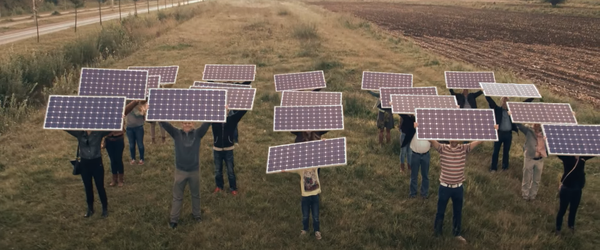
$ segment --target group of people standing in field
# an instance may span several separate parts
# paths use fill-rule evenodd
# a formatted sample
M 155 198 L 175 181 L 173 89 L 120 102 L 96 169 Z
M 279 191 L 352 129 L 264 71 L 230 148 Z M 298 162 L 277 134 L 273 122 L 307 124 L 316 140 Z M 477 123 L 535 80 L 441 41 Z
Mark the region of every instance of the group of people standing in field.
M 466 242 L 465 238 L 461 236 L 461 223 L 464 192 L 463 188 L 465 163 L 467 154 L 481 142 L 477 141 L 469 143 L 455 141 L 445 142 L 418 140 L 415 134 L 417 125 L 414 115 L 400 115 L 400 170 L 405 173 L 405 165 L 410 173 L 409 199 L 417 197 L 418 177 L 420 172 L 422 179 L 420 194 L 423 199 L 428 199 L 429 181 L 430 150 L 432 146 L 439 153 L 441 173 L 439 178 L 440 184 L 438 192 L 437 212 L 435 216 L 434 225 L 435 235 L 441 235 L 444 215 L 448 201 L 452 199 L 453 209 L 453 222 L 452 230 L 455 237 L 462 242 Z M 513 132 L 521 132 L 527 137 L 523 146 L 524 158 L 522 184 L 522 198 L 527 201 L 535 200 L 539 189 L 544 163 L 544 159 L 548 157 L 545 140 L 540 124 L 513 124 L 507 107 L 508 97 L 502 97 L 500 106 L 490 97 L 485 97 L 490 108 L 494 111 L 499 140 L 495 142 L 489 172 L 497 173 L 500 149 L 503 148 L 502 171 L 509 169 L 510 150 L 512 143 Z M 559 187 L 559 208 L 556 219 L 555 233 L 559 236 L 562 229 L 563 217 L 569 207 L 568 228 L 574 232 L 575 218 L 585 182 L 585 162 L 594 157 L 568 156 L 557 156 L 562 160 L 564 170 Z M 390 130 L 394 128 L 394 119 L 390 108 L 382 108 L 380 100 L 377 105 L 378 111 L 377 126 L 379 130 L 379 144 L 384 145 L 384 130 L 387 143 L 391 142 Z M 451 89 L 450 94 L 454 95 L 460 108 L 477 108 L 477 98 L 484 93 L 480 90 L 472 94 L 466 89 L 461 93 L 457 93 Z M 371 95 L 380 98 L 379 93 L 370 91 Z M 531 102 L 534 98 L 530 98 L 524 102 Z

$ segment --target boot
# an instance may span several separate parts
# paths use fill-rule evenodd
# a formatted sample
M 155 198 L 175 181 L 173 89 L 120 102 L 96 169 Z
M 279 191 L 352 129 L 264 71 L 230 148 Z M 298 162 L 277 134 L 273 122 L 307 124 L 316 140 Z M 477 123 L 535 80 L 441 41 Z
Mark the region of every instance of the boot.
M 112 176 L 112 180 L 110 184 L 109 185 L 109 186 L 113 186 L 117 185 L 117 180 L 118 176 L 117 174 L 113 174 Z
M 405 164 L 403 163 L 401 163 L 401 172 L 405 172 Z
M 118 174 L 118 186 L 121 187 L 124 185 L 124 174 L 120 173 L 122 174 Z
M 386 138 L 386 142 L 388 145 L 391 141 L 391 135 L 389 131 L 387 131 Z
M 86 218 L 91 217 L 94 213 L 94 211 L 93 206 L 89 206 L 88 204 L 88 208 L 86 214 L 83 216 Z
M 411 168 L 410 164 L 407 163 L 407 167 L 408 171 L 411 171 Z
M 103 206 L 102 212 L 101 216 L 104 218 L 108 217 L 108 213 L 107 206 Z
M 383 134 L 381 131 L 379 134 L 379 144 L 382 145 L 383 145 Z

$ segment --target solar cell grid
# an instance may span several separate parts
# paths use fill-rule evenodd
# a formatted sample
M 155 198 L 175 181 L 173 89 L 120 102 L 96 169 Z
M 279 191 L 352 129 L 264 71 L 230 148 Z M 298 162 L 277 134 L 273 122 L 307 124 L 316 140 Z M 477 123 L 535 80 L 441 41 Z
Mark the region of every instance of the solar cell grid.
M 313 71 L 311 72 L 292 73 L 286 74 L 278 74 L 274 75 L 275 88 L 277 92 L 288 90 L 308 90 L 324 88 L 326 87 L 326 83 L 323 71 Z
M 542 125 L 543 132 L 546 137 L 546 142 L 548 153 L 552 155 L 562 155 L 585 156 L 600 156 L 600 125 Z
M 542 98 L 542 97 L 537 88 L 534 84 L 515 84 L 517 91 L 521 97 L 538 98 Z
M 202 79 L 206 81 L 208 80 L 219 81 L 254 81 L 256 72 L 256 65 L 232 65 L 210 64 L 205 65 Z
M 342 105 L 342 92 L 314 92 L 292 91 L 283 91 L 282 93 L 281 106 L 308 106 L 331 105 Z
M 153 76 L 148 76 L 147 86 L 146 91 L 146 95 L 149 95 L 149 90 L 153 88 L 159 88 L 160 86 L 160 76 L 155 75 Z
M 148 103 L 149 107 L 147 112 L 146 121 L 177 121 L 200 122 L 225 122 L 227 113 L 226 109 L 227 97 L 227 90 L 223 89 L 151 89 Z
M 111 69 L 83 68 L 82 67 L 79 85 L 79 95 L 84 96 L 124 96 L 130 100 L 145 100 L 146 94 L 146 86 L 148 78 L 148 71 L 133 70 Z
M 252 110 L 255 96 L 256 92 L 256 88 L 224 88 L 202 87 L 195 87 L 193 86 L 189 89 L 227 89 L 227 105 L 230 110 Z
M 381 104 L 382 108 L 391 108 L 391 94 L 406 95 L 437 95 L 437 87 L 414 87 L 412 88 L 380 88 L 380 94 Z
M 576 124 L 578 123 L 569 103 L 540 103 L 518 102 L 507 102 L 508 109 L 511 113 L 511 118 L 514 123 L 526 123 L 549 124 Z
M 134 70 L 147 70 L 149 75 L 157 75 L 161 76 L 161 84 L 175 84 L 176 82 L 179 66 L 131 66 L 127 69 Z
M 394 73 L 378 72 L 374 72 L 364 71 L 362 79 L 361 89 L 366 90 L 378 90 L 383 87 L 405 87 L 403 88 L 413 87 L 413 74 Z
M 224 83 L 210 82 L 206 82 L 196 81 L 193 83 L 193 87 L 205 87 L 224 88 L 251 88 L 251 85 L 239 84 Z
M 340 130 L 344 130 L 343 109 L 341 105 L 335 106 L 315 106 L 293 107 L 275 107 L 274 116 L 274 131 L 319 131 Z
M 465 72 L 449 71 L 445 72 L 446 85 L 448 89 L 481 89 L 480 82 L 488 83 L 492 83 L 496 82 L 495 77 L 493 72 Z
M 536 98 L 542 98 L 538 91 L 534 84 L 516 84 L 494 83 L 480 83 L 481 86 L 484 92 L 485 96 L 510 97 Z
M 275 146 L 269 148 L 267 167 L 266 174 L 287 171 L 293 171 L 312 168 L 318 168 L 338 166 L 347 164 L 346 149 L 346 137 L 341 138 L 329 139 Z
M 463 141 L 498 141 L 498 136 L 495 127 L 495 122 L 494 111 L 491 109 L 430 109 L 416 108 L 416 122 L 418 123 L 417 132 L 417 139 L 422 140 L 440 140 Z
M 110 97 L 88 96 L 71 96 L 51 95 L 49 99 L 43 129 L 78 130 L 109 131 L 122 131 L 124 110 L 126 101 L 125 97 Z
M 448 109 L 458 108 L 456 97 L 452 95 L 434 96 L 420 96 L 398 95 L 391 95 L 392 109 L 392 113 L 397 114 L 415 114 L 415 109 L 418 108 L 450 108 Z

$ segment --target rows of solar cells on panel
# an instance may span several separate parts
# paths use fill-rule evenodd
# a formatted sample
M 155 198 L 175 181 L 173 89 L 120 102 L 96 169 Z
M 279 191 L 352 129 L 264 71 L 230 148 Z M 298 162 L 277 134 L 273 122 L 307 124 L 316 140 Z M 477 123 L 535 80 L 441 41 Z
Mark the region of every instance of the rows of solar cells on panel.
M 278 74 L 274 75 L 274 82 L 276 91 L 279 92 L 289 90 L 308 90 L 325 88 L 326 84 L 324 75 L 323 71 L 313 71 L 309 72 L 292 73 L 284 74 Z
M 203 87 L 199 87 L 191 86 L 190 89 L 227 89 L 227 105 L 230 110 L 252 110 L 256 92 L 256 88 L 225 88 Z
M 50 129 L 73 130 L 94 130 L 117 131 L 122 130 L 124 110 L 126 101 L 125 97 L 111 97 L 89 96 L 71 96 L 51 95 L 49 99 L 43 129 Z
M 564 155 L 587 156 L 600 156 L 600 125 L 550 125 L 546 124 L 542 126 L 543 132 L 546 138 L 546 142 L 548 153 L 554 155 Z
M 549 124 L 576 124 L 578 123 L 569 103 L 541 103 L 519 102 L 507 102 L 508 109 L 511 113 L 511 118 L 514 123 L 526 123 Z
M 380 94 L 381 104 L 382 108 L 391 108 L 391 95 L 395 94 L 404 95 L 437 95 L 437 87 L 412 87 L 410 88 L 380 88 Z
M 79 88 L 79 95 L 84 96 L 124 96 L 130 100 L 144 100 L 146 96 L 146 86 L 148 78 L 148 71 L 131 70 L 111 69 L 83 68 L 82 67 Z
M 266 173 L 275 173 L 285 171 L 292 171 L 311 168 L 317 168 L 347 165 L 346 150 L 346 137 L 340 138 L 313 141 L 269 147 L 267 167 Z
M 485 96 L 510 97 L 535 98 L 541 98 L 541 96 L 535 85 L 531 84 L 515 84 L 493 83 L 480 83 L 481 86 L 484 92 Z
M 418 108 L 450 108 L 448 109 L 458 108 L 456 98 L 454 95 L 430 96 L 425 96 L 395 95 L 391 95 L 392 109 L 392 113 L 397 114 L 415 114 L 415 109 Z
M 317 92 L 295 91 L 283 91 L 282 93 L 281 106 L 309 106 L 332 105 L 342 105 L 342 92 Z
M 450 71 L 446 71 L 445 74 L 446 85 L 448 89 L 481 89 L 480 82 L 487 83 L 492 83 L 496 82 L 495 77 L 493 72 L 464 72 Z
M 147 86 L 146 91 L 146 95 L 149 95 L 149 90 L 153 88 L 160 88 L 160 76 L 156 75 L 152 75 L 154 76 L 148 76 Z
M 176 82 L 179 66 L 131 66 L 127 69 L 134 70 L 147 70 L 150 77 L 151 76 L 157 75 L 161 77 L 161 84 L 175 84 Z
M 343 109 L 341 105 L 334 106 L 314 106 L 292 107 L 274 107 L 274 131 L 319 131 L 340 130 L 344 130 L 344 124 Z
M 204 69 L 203 76 L 202 80 L 207 81 L 254 81 L 256 72 L 256 65 L 231 65 L 211 64 L 207 64 Z
M 413 87 L 413 75 L 411 74 L 396 73 L 378 72 L 374 72 L 364 71 L 363 74 L 361 86 L 361 89 L 366 90 L 378 90 L 384 87 L 402 87 L 404 88 Z
M 495 127 L 495 122 L 494 111 L 491 109 L 426 109 L 416 108 L 416 122 L 418 123 L 417 132 L 417 139 L 424 140 L 448 140 L 471 141 L 498 141 L 498 136 Z
M 249 85 L 241 84 L 223 83 L 211 82 L 207 82 L 195 81 L 192 87 L 203 87 L 222 88 L 250 88 L 253 86 Z
M 146 119 L 148 121 L 177 121 L 200 122 L 225 122 L 227 113 L 226 109 L 227 97 L 227 89 L 151 89 L 148 102 L 149 107 Z

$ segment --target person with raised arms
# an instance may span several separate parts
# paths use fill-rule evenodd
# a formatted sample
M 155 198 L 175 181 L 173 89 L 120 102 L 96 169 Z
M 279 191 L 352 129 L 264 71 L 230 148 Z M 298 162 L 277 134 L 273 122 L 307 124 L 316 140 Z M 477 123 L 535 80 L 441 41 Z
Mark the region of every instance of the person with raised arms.
M 524 156 L 523 177 L 522 182 L 522 198 L 528 201 L 535 200 L 538 191 L 543 169 L 544 160 L 547 156 L 545 138 L 542 132 L 541 125 L 537 124 L 530 125 L 516 124 L 517 128 L 526 135 L 526 141 L 523 146 Z
M 234 140 L 234 132 L 239 122 L 247 112 L 246 110 L 241 110 L 239 111 L 229 111 L 227 118 L 225 123 L 212 123 L 212 131 L 214 140 L 213 149 L 213 154 L 215 166 L 215 171 L 214 171 L 216 186 L 213 193 L 218 193 L 224 189 L 223 168 L 223 161 L 226 165 L 229 184 L 231 194 L 234 196 L 238 195 L 236 179 L 234 168 L 234 155 L 233 151 L 235 147 Z
M 582 197 L 582 189 L 584 188 L 586 179 L 585 176 L 585 163 L 594 156 L 564 156 L 558 155 L 559 159 L 562 160 L 564 170 L 559 188 L 559 208 L 556 220 L 556 235 L 559 236 L 562 228 L 563 218 L 566 213 L 568 207 L 569 207 L 568 226 L 570 230 L 574 233 L 575 229 L 574 227 L 576 214 Z
M 391 131 L 394 127 L 394 121 L 392 113 L 390 108 L 382 108 L 381 104 L 381 100 L 379 98 L 377 102 L 377 107 L 379 111 L 377 121 L 377 127 L 379 130 L 379 135 L 378 137 L 380 145 L 383 145 L 384 140 L 384 136 L 383 132 L 386 131 L 386 143 L 391 143 Z M 375 97 L 380 98 L 380 95 L 381 94 L 373 91 L 368 91 L 371 95 Z
M 455 96 L 456 96 L 457 103 L 460 107 L 461 108 L 465 108 L 470 109 L 468 108 L 476 109 L 477 107 L 477 103 L 476 99 L 484 92 L 480 90 L 474 93 L 469 93 L 469 89 L 464 89 L 462 93 L 455 93 L 453 89 L 449 89 L 450 93 Z
M 123 159 L 124 143 L 125 125 L 122 131 L 114 131 L 107 135 L 104 140 L 104 145 L 107 152 L 110 160 L 112 176 L 112 180 L 109 186 L 114 186 L 118 185 L 120 187 L 124 185 L 124 168 Z M 124 113 L 126 117 L 140 102 L 136 100 L 131 102 L 126 106 Z

